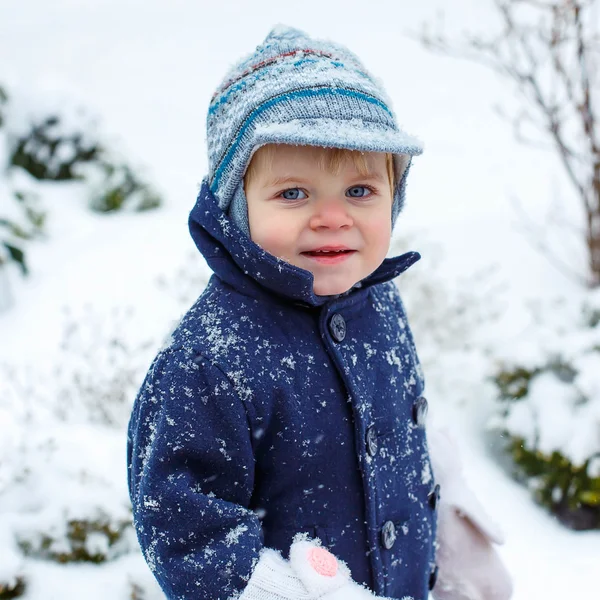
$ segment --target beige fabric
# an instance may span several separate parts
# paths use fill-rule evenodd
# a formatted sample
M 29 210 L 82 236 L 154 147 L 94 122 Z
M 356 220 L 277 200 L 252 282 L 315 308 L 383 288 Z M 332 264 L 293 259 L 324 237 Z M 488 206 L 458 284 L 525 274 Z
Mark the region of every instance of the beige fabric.
M 432 594 L 435 600 L 508 600 L 512 595 L 512 582 L 509 574 L 493 545 L 504 543 L 504 537 L 499 527 L 486 512 L 469 487 L 463 474 L 458 448 L 447 431 L 432 429 L 428 433 L 428 442 L 434 475 L 441 488 L 438 506 L 437 554 L 436 559 L 439 570 L 437 582 Z

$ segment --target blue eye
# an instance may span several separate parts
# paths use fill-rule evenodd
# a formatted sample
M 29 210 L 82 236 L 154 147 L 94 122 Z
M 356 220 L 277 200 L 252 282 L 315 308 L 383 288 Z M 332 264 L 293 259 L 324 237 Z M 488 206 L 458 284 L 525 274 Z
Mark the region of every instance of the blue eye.
M 285 190 L 280 194 L 284 199 L 289 200 L 293 200 L 304 199 L 308 196 L 299 188 L 291 188 L 286 190 Z M 304 196 L 300 196 L 301 193 Z
M 347 196 L 355 198 L 360 198 L 365 197 L 371 194 L 372 190 L 365 186 L 355 186 L 348 189 L 346 193 Z

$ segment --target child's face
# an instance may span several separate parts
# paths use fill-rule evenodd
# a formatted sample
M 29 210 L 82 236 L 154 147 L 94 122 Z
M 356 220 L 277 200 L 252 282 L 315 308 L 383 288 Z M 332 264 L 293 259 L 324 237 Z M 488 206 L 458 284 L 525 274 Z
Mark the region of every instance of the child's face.
M 314 293 L 318 295 L 331 295 L 343 293 L 378 268 L 383 261 L 389 248 L 391 233 L 392 192 L 384 153 L 365 153 L 369 174 L 362 177 L 351 160 L 344 160 L 337 175 L 322 166 L 322 150 L 309 146 L 277 145 L 271 161 L 259 161 L 253 177 L 248 181 L 245 191 L 248 203 L 249 222 L 252 241 L 273 255 L 314 274 Z M 324 247 L 345 248 L 347 252 L 314 254 L 314 251 Z

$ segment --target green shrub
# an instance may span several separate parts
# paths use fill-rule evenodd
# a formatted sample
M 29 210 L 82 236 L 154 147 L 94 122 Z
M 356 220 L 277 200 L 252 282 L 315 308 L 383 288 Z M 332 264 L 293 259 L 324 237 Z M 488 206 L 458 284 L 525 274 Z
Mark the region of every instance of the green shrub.
M 4 249 L 4 253 L 0 251 L 0 265 L 9 261 L 16 262 L 24 275 L 28 274 L 28 269 L 23 248 L 25 242 L 43 234 L 46 217 L 46 213 L 39 208 L 39 198 L 35 194 L 17 191 L 12 193 L 12 195 L 19 208 L 21 215 L 21 222 L 0 216 L 0 247 Z
M 531 488 L 537 501 L 546 507 L 566 525 L 575 530 L 600 529 L 600 476 L 590 476 L 590 458 L 582 466 L 575 466 L 557 450 L 548 456 L 537 450 L 529 449 L 522 438 L 511 436 L 508 446 L 510 453 L 521 474 L 529 479 Z
M 150 210 L 160 206 L 161 200 L 157 193 L 146 183 L 144 183 L 126 164 L 117 164 L 102 163 L 98 165 L 103 177 L 97 178 L 98 182 L 92 192 L 90 206 L 94 211 L 106 213 L 120 210 L 126 208 L 138 211 Z
M 501 371 L 494 377 L 494 381 L 500 392 L 500 397 L 502 400 L 511 401 L 522 399 L 527 395 L 531 379 L 540 372 L 538 369 L 531 370 L 521 367 L 508 371 Z
M 25 580 L 21 577 L 17 577 L 16 581 L 9 583 L 4 583 L 0 581 L 0 600 L 8 600 L 19 597 L 23 595 L 25 591 Z
M 544 368 L 527 368 L 520 366 L 515 367 L 511 369 L 499 371 L 493 378 L 494 382 L 499 390 L 499 398 L 504 401 L 509 402 L 520 400 L 526 397 L 529 392 L 530 383 L 536 376 L 549 371 L 561 381 L 571 383 L 574 379 L 577 373 L 568 363 L 559 357 L 553 357 Z
M 506 441 L 506 448 L 516 467 L 515 475 L 526 482 L 538 502 L 547 508 L 569 527 L 577 530 L 600 529 L 600 438 L 597 433 L 600 428 L 600 293 L 592 292 L 574 311 L 575 317 L 561 313 L 554 304 L 547 315 L 537 321 L 538 334 L 527 331 L 527 339 L 522 345 L 513 343 L 508 350 L 510 357 L 502 362 L 492 377 L 498 392 L 499 412 L 491 426 L 501 431 Z
M 66 524 L 66 531 L 64 537 L 42 532 L 34 537 L 22 538 L 18 540 L 21 549 L 25 555 L 54 561 L 61 564 L 82 562 L 103 563 L 119 554 L 118 545 L 123 539 L 125 533 L 132 528 L 132 521 L 122 521 L 115 524 L 107 516 L 94 520 L 69 520 Z
M 99 143 L 88 141 L 82 132 L 63 133 L 60 128 L 61 122 L 59 116 L 49 115 L 40 123 L 32 125 L 30 130 L 16 139 L 10 159 L 10 164 L 22 168 L 38 180 L 48 180 L 61 181 L 79 179 L 74 170 L 78 164 L 97 160 L 101 151 Z
M 8 98 L 8 97 L 3 87 L 0 84 L 0 127 L 2 127 L 4 120 L 3 110 L 3 105 L 7 102 Z
M 146 596 L 143 588 L 135 582 L 129 584 L 131 589 L 129 598 L 132 600 L 145 600 Z
M 0 85 L 0 126 L 4 126 L 0 140 L 0 156 L 4 157 L 6 147 L 6 165 L 0 163 L 0 171 L 6 167 L 8 172 L 23 169 L 36 180 L 57 182 L 82 179 L 86 184 L 90 209 L 103 213 L 123 210 L 146 211 L 160 206 L 162 201 L 160 195 L 120 157 L 105 146 L 96 130 L 96 122 L 80 109 L 70 108 L 62 109 L 67 117 L 59 115 L 57 109 L 48 109 L 49 114 L 33 116 L 28 129 L 10 130 L 10 112 L 5 114 L 4 108 L 9 105 L 9 97 Z M 0 214 L 0 266 L 8 262 L 15 262 L 25 276 L 28 271 L 25 250 L 26 242 L 42 232 L 46 213 L 38 208 L 39 198 L 34 194 L 22 192 L 11 188 L 11 177 L 5 181 L 0 181 L 0 198 L 10 209 L 7 214 Z M 16 202 L 18 217 L 14 216 Z
M 41 181 L 58 181 L 83 180 L 91 186 L 90 208 L 100 212 L 110 212 L 126 208 L 137 210 L 146 210 L 157 207 L 162 203 L 160 197 L 107 143 L 97 127 L 98 120 L 81 108 L 67 101 L 65 105 L 54 105 L 43 108 L 34 105 L 28 106 L 28 99 L 19 99 L 26 107 L 34 109 L 29 117 L 29 126 L 10 129 L 10 112 L 7 116 L 6 126 L 8 145 L 8 166 L 22 168 L 34 178 Z M 0 88 L 0 109 L 2 105 L 3 96 Z
M 162 200 L 157 193 L 134 172 L 130 166 L 114 156 L 97 140 L 92 141 L 93 133 L 81 131 L 63 131 L 60 116 L 52 115 L 46 117 L 41 123 L 33 125 L 28 133 L 19 137 L 13 145 L 14 147 L 10 160 L 11 165 L 22 168 L 38 180 L 64 181 L 71 180 L 87 180 L 92 188 L 90 206 L 93 210 L 100 212 L 113 212 L 126 207 L 138 211 L 148 210 L 160 206 Z

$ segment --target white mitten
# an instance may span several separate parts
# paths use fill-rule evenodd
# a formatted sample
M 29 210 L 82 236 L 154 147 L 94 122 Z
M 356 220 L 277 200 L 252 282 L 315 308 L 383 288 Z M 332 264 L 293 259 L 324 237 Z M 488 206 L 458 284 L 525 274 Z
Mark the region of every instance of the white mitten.
M 446 431 L 431 429 L 428 433 L 428 443 L 434 475 L 441 488 L 438 509 L 437 549 L 436 560 L 439 570 L 437 582 L 432 593 L 435 600 L 508 600 L 512 594 L 512 584 L 510 576 L 493 546 L 504 542 L 502 533 L 486 512 L 469 487 L 464 477 L 458 449 Z
M 310 540 L 304 535 L 297 535 L 290 549 L 290 558 L 287 562 L 279 553 L 271 549 L 262 550 L 257 564 L 242 595 L 239 600 L 372 600 L 376 598 L 387 600 L 373 594 L 366 588 L 353 581 L 346 565 L 326 549 L 321 546 L 319 540 Z

